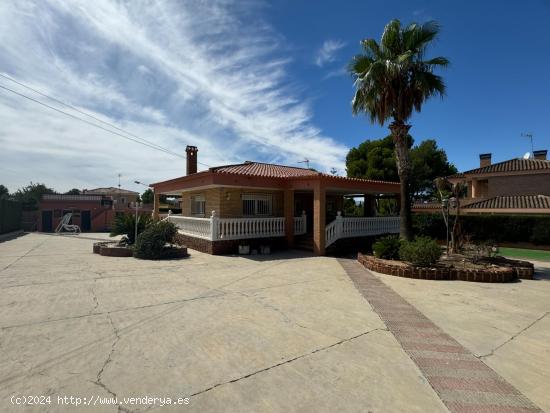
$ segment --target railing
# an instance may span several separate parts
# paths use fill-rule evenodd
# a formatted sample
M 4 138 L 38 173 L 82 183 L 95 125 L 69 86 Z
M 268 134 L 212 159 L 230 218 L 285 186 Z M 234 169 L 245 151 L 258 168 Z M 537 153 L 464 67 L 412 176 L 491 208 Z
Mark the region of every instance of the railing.
M 175 224 L 180 232 L 187 235 L 199 238 L 207 239 L 211 239 L 211 219 L 207 218 L 202 218 L 188 217 L 176 215 L 168 215 L 166 219 Z
M 399 233 L 400 225 L 400 217 L 342 217 L 339 211 L 335 220 L 326 226 L 325 231 L 325 246 L 327 247 L 340 238 L 346 238 L 394 233 Z
M 271 237 L 285 236 L 285 217 L 267 217 L 265 218 L 230 218 L 218 219 L 214 218 L 214 222 L 217 222 L 217 230 L 212 239 L 226 240 Z
M 218 218 L 213 210 L 211 218 L 199 218 L 168 214 L 165 218 L 176 225 L 180 233 L 191 236 L 211 240 L 229 240 L 253 238 L 276 237 L 285 236 L 285 217 L 241 218 Z M 306 228 L 305 220 L 305 215 L 295 218 L 295 227 L 304 233 Z
M 294 235 L 302 235 L 306 233 L 307 231 L 307 223 L 305 211 L 304 211 L 300 217 L 294 217 Z

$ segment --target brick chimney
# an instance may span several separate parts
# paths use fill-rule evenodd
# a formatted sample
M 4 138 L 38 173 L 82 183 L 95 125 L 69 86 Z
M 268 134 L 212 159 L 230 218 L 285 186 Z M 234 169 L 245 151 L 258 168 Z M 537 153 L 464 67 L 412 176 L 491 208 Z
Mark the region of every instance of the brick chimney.
M 487 153 L 485 154 L 481 154 L 479 155 L 480 163 L 480 167 L 485 167 L 491 165 L 492 154 L 491 153 Z
M 533 156 L 535 160 L 547 160 L 547 150 L 538 150 L 533 152 Z
M 187 160 L 186 165 L 186 174 L 189 175 L 197 173 L 197 154 L 198 150 L 196 146 L 189 146 L 189 144 L 186 148 L 186 156 Z

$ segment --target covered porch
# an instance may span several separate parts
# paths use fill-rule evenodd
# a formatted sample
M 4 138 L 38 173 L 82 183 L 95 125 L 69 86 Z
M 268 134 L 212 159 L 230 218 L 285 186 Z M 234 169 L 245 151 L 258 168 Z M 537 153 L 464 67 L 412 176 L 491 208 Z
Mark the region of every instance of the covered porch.
M 184 203 L 191 199 L 186 193 L 205 194 L 203 209 L 203 214 L 192 214 L 193 208 L 183 205 L 183 215 L 162 216 L 175 224 L 186 239 L 193 243 L 198 239 L 211 244 L 207 251 L 229 251 L 229 247 L 236 250 L 236 241 L 247 240 L 269 243 L 273 238 L 290 248 L 307 238 L 314 253 L 323 256 L 327 248 L 342 238 L 357 238 L 399 232 L 399 216 L 376 216 L 374 204 L 379 197 L 392 197 L 398 200 L 399 184 L 395 183 L 348 178 L 321 174 L 311 176 L 289 179 L 253 179 L 249 177 L 203 176 L 200 183 L 193 185 L 190 177 L 179 183 L 174 181 L 153 187 L 155 191 L 155 202 L 154 215 L 159 217 L 158 202 L 160 195 L 183 195 Z M 264 216 L 250 216 L 246 209 L 251 193 L 258 193 L 274 204 L 262 204 Z M 363 216 L 347 216 L 343 211 L 345 197 L 363 198 Z M 199 178 L 198 173 L 193 179 Z

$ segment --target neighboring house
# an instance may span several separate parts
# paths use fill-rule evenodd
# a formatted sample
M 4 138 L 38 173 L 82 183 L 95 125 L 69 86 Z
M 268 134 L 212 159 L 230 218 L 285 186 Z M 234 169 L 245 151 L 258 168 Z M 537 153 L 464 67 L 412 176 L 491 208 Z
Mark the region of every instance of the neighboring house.
M 39 210 L 36 218 L 36 230 L 43 232 L 51 232 L 55 230 L 61 219 L 67 213 L 72 213 L 71 223 L 79 226 L 82 232 L 101 232 L 110 230 L 115 216 L 122 213 L 134 213 L 135 203 L 140 193 L 119 188 L 109 187 L 110 188 L 84 189 L 81 195 L 48 194 L 43 196 L 39 204 Z M 151 211 L 151 206 L 142 206 L 139 212 Z
M 116 213 L 113 207 L 113 198 L 100 195 L 74 195 L 48 194 L 43 196 L 39 204 L 39 212 L 37 226 L 38 231 L 45 232 L 54 232 L 62 217 L 67 213 L 72 213 L 71 223 L 79 226 L 83 232 L 100 232 L 109 230 Z
M 339 211 L 343 209 L 344 196 L 365 197 L 366 215 L 373 215 L 375 198 L 381 195 L 399 197 L 399 183 L 349 178 L 326 174 L 310 169 L 247 161 L 240 164 L 214 167 L 197 173 L 197 148 L 189 145 L 186 150 L 187 154 L 187 175 L 182 177 L 152 184 L 155 195 L 154 215 L 158 216 L 160 195 L 181 195 L 182 215 L 170 215 L 170 220 L 177 224 L 180 234 L 189 247 L 214 254 L 236 252 L 238 244 L 252 245 L 256 243 L 295 245 L 294 237 L 299 235 L 301 245 L 308 245 L 308 238 L 315 252 L 320 255 L 324 254 L 326 248 L 340 238 L 349 238 L 399 232 L 399 217 L 342 217 Z
M 533 152 L 533 157 L 528 159 L 514 159 L 492 164 L 492 154 L 480 154 L 480 167 L 448 177 L 449 181 L 454 184 L 461 182 L 467 186 L 467 195 L 461 199 L 461 212 L 467 214 L 550 214 L 550 162 L 547 158 L 547 150 L 541 150 Z M 441 209 L 440 204 L 431 203 L 414 204 L 413 212 L 426 213 L 434 212 Z
M 131 208 L 133 203 L 136 202 L 139 197 L 139 193 L 137 192 L 115 187 L 105 187 L 107 188 L 85 189 L 82 191 L 82 195 L 98 195 L 102 196 L 109 197 L 114 201 L 114 207 L 117 211 L 124 210 L 128 208 Z

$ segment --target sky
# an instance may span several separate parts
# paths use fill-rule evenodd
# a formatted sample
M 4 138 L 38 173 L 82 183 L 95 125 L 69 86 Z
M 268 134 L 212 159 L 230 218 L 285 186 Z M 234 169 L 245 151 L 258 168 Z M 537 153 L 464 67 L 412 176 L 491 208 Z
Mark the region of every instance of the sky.
M 445 0 L 359 1 L 254 0 L 118 1 L 4 0 L 0 4 L 0 182 L 13 191 L 31 182 L 41 182 L 59 191 L 117 185 L 119 173 L 123 188 L 143 191 L 134 181 L 150 183 L 185 175 L 185 145 L 199 146 L 199 171 L 211 166 L 251 160 L 305 166 L 299 162 L 309 158 L 310 166 L 325 172 L 335 167 L 340 175 L 345 175 L 345 157 L 349 149 L 368 139 L 377 139 L 388 135 L 387 126 L 372 125 L 364 115 L 352 116 L 353 81 L 345 69 L 352 56 L 360 52 L 360 39 L 380 37 L 386 23 L 396 17 L 404 23 L 436 20 L 443 26 L 439 37 L 427 56 L 446 56 L 452 65 L 440 73 L 447 84 L 447 96 L 430 100 L 410 121 L 415 142 L 434 138 L 460 171 L 478 166 L 478 154 L 492 152 L 494 162 L 521 156 L 532 148 L 522 133 L 534 134 L 534 150 L 550 148 L 550 0 L 458 1 Z M 142 138 L 181 157 L 145 146 L 80 121 L 75 116 L 131 138 Z M 21 94 L 69 113 L 71 117 L 27 99 Z M 11 78 L 59 101 L 49 99 L 7 78 Z M 60 101 L 79 110 L 63 106 Z

